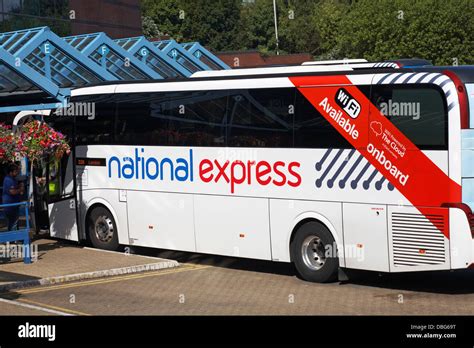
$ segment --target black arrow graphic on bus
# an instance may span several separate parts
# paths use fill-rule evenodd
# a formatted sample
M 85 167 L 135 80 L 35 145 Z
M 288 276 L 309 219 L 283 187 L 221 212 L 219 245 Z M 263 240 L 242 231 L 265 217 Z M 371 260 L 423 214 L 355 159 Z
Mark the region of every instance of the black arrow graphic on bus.
M 328 149 L 323 156 L 320 161 L 316 163 L 315 167 L 317 171 L 320 171 L 322 168 L 322 166 L 325 161 L 328 157 L 332 151 L 332 149 Z
M 387 179 L 383 176 L 382 176 L 380 180 L 376 182 L 375 187 L 377 190 L 381 190 L 383 182 Z
M 346 175 L 339 183 L 339 187 L 342 189 L 344 188 L 347 181 L 350 177 L 361 161 L 363 157 L 363 156 L 359 154 L 359 156 L 356 161 Z
M 331 179 L 328 180 L 327 184 L 329 188 L 332 188 L 334 184 L 334 182 L 345 167 L 349 161 L 352 157 L 355 151 L 355 149 L 352 149 L 348 155 L 344 160 L 342 164 L 338 169 Z
M 321 187 L 324 179 L 337 161 L 344 150 L 342 149 L 340 149 L 336 154 L 335 156 L 325 171 L 319 179 L 317 179 L 315 183 L 318 188 Z
M 362 177 L 371 165 L 368 161 L 362 170 L 356 178 L 351 183 L 351 187 L 356 190 L 358 183 Z
M 379 173 L 377 169 L 374 168 L 374 170 L 368 179 L 364 181 L 363 186 L 364 189 L 367 190 L 370 188 L 370 184 L 377 174 Z
M 375 186 L 377 190 L 381 190 L 382 186 L 386 179 L 383 175 L 380 180 L 376 182 Z M 388 181 L 387 186 L 388 190 L 392 191 L 394 190 L 394 186 L 389 182 Z

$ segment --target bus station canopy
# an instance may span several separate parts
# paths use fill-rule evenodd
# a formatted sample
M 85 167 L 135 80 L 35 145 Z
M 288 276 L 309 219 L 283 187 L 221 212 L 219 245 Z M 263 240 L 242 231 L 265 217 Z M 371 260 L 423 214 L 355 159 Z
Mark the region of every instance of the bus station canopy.
M 156 71 L 152 69 L 134 55 L 124 49 L 118 44 L 104 33 L 96 33 L 92 34 L 88 34 L 75 36 L 65 37 L 64 40 L 73 47 L 92 60 L 104 68 L 110 73 L 120 80 L 135 80 L 158 79 L 163 79 L 164 77 Z
M 192 74 L 198 71 L 211 70 L 208 66 L 198 59 L 179 44 L 174 40 L 164 40 L 162 41 L 156 41 L 152 42 L 156 47 L 174 60 L 179 64 L 185 68 L 190 74 Z
M 192 74 L 174 59 L 159 49 L 143 36 L 130 38 L 120 39 L 115 40 L 116 43 L 131 54 L 162 76 L 166 78 L 188 77 Z
M 20 111 L 23 109 L 39 109 L 53 107 L 58 103 L 63 102 L 70 94 L 69 90 L 62 89 L 47 78 L 25 64 L 17 64 L 18 61 L 0 46 L 0 112 L 9 112 Z M 29 101 L 27 106 L 20 106 L 26 98 Z
M 83 86 L 109 80 L 113 78 L 107 71 L 67 44 L 47 27 L 41 27 L 32 29 L 4 33 L 0 34 L 0 67 L 1 71 L 0 80 L 0 112 L 8 112 L 27 109 L 40 109 L 49 108 L 59 102 L 63 102 L 70 94 L 69 88 Z M 26 105 L 15 105 L 23 100 Z
M 0 113 L 18 112 L 25 110 L 41 110 L 55 108 L 58 103 L 66 103 L 70 95 L 70 89 L 99 83 L 105 81 L 157 80 L 172 78 L 186 78 L 198 71 L 215 69 L 204 62 L 209 60 L 220 64 L 218 58 L 201 46 L 195 43 L 187 49 L 173 40 L 150 42 L 144 36 L 114 40 L 103 33 L 96 33 L 60 38 L 47 27 L 39 27 L 0 34 Z
M 226 64 L 219 58 L 213 54 L 204 47 L 198 42 L 192 42 L 188 43 L 181 44 L 185 49 L 202 62 L 211 70 L 226 70 L 231 68 Z

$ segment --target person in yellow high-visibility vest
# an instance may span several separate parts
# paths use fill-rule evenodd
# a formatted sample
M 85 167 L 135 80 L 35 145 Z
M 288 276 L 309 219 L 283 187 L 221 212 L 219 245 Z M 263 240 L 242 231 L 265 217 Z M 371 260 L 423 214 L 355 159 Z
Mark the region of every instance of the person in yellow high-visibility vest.
M 54 160 L 54 162 L 50 163 L 49 183 L 48 188 L 49 192 L 49 196 L 57 196 L 59 193 L 59 178 L 60 180 L 58 173 L 59 162 L 58 160 Z

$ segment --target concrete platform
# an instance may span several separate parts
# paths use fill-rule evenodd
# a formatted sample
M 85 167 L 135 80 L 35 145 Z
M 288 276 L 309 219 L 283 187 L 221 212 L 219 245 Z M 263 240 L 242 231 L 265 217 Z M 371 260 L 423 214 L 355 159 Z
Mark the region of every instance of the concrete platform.
M 73 281 L 98 278 L 178 267 L 179 263 L 177 261 L 117 252 L 109 252 L 75 245 L 50 239 L 39 239 L 33 242 L 33 256 L 38 258 L 31 264 L 24 264 L 22 259 L 13 259 L 9 261 L 0 261 L 0 293 L 16 289 L 34 286 L 49 285 Z

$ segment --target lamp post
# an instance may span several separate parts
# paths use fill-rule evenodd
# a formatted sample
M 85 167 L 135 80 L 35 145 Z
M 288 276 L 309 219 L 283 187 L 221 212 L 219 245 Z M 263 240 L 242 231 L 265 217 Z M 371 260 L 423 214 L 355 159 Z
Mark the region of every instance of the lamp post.
M 279 55 L 279 45 L 278 30 L 278 26 L 277 9 L 276 0 L 273 0 L 274 14 L 275 31 L 276 41 L 276 54 Z

